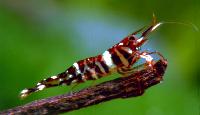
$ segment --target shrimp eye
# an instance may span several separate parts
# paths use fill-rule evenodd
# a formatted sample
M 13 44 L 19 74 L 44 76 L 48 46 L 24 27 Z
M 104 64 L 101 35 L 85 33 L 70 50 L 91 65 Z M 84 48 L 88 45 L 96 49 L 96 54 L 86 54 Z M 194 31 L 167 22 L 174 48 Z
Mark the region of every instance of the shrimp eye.
M 129 40 L 133 40 L 131 41 L 136 40 L 136 37 L 133 35 L 131 35 L 129 38 Z

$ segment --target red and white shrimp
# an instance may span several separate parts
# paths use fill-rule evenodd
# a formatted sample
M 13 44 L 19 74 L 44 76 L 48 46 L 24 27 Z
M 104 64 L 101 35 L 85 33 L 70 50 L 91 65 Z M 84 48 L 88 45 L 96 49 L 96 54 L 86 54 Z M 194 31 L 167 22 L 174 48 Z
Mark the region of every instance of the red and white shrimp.
M 79 83 L 84 82 L 88 80 L 95 80 L 109 75 L 110 74 L 117 72 L 124 75 L 129 72 L 133 70 L 132 66 L 141 58 L 145 58 L 147 62 L 150 67 L 153 59 L 149 54 L 151 53 L 146 52 L 140 52 L 139 48 L 148 40 L 147 35 L 153 31 L 159 26 L 161 25 L 161 23 L 157 23 L 154 17 L 153 19 L 153 23 L 143 32 L 142 33 L 140 37 L 136 37 L 136 36 L 139 32 L 143 30 L 144 29 L 141 29 L 124 38 L 124 39 L 117 44 L 107 50 L 101 54 L 94 57 L 90 57 L 76 62 L 64 72 L 59 74 L 55 76 L 50 77 L 39 82 L 35 87 L 31 88 L 27 88 L 21 91 L 20 96 L 23 98 L 34 92 L 47 88 L 60 85 L 63 84 L 70 85 L 73 83 Z

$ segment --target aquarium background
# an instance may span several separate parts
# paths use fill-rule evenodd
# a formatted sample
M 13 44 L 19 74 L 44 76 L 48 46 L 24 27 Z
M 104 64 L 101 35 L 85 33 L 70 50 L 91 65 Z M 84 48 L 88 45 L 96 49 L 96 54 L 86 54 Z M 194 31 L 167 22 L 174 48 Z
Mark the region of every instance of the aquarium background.
M 27 103 L 39 99 L 62 94 L 67 93 L 71 91 L 71 87 L 63 86 L 47 89 L 36 93 L 23 100 L 19 99 L 19 92 L 26 87 L 32 87 L 39 81 L 50 76 L 64 71 L 76 61 L 99 54 L 120 41 L 124 37 L 142 27 L 151 24 L 153 12 L 159 21 L 163 21 L 178 22 L 165 24 L 160 27 L 149 36 L 149 42 L 142 47 L 142 49 L 147 49 L 151 51 L 160 51 L 168 61 L 168 67 L 164 76 L 163 82 L 146 90 L 143 96 L 126 99 L 117 99 L 64 114 L 71 115 L 109 115 L 107 114 L 119 115 L 123 114 L 130 115 L 200 115 L 200 80 L 198 72 L 199 52 L 198 48 L 200 38 L 198 28 L 200 28 L 200 2 L 197 0 L 169 0 L 165 1 L 155 0 L 144 1 L 138 0 L 50 0 L 1 0 L 0 3 L 0 91 L 0 111 Z M 95 84 L 120 77 L 115 74 L 96 81 Z M 87 82 L 76 87 L 74 91 L 90 86 L 93 82 Z M 180 22 L 185 24 L 177 24 Z

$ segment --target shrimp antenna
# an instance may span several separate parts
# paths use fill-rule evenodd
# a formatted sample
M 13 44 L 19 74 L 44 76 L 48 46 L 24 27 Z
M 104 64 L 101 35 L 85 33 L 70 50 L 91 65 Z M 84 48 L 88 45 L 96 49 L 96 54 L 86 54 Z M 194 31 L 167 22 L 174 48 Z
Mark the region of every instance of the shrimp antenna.
M 172 21 L 163 21 L 160 23 L 165 24 L 177 24 L 182 25 L 193 28 L 194 30 L 198 32 L 199 30 L 199 29 L 195 24 L 191 23 L 178 22 Z

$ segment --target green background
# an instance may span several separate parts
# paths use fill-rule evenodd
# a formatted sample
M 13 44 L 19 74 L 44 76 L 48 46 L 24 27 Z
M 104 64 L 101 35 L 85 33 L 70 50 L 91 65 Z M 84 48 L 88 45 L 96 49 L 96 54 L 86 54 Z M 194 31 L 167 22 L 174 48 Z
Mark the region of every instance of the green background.
M 149 0 L 143 1 L 137 0 L 122 0 L 124 1 L 116 0 L 48 0 L 1 0 L 0 3 L 0 90 L 0 111 L 30 102 L 34 100 L 66 93 L 70 91 L 70 87 L 64 86 L 48 89 L 34 94 L 24 100 L 20 100 L 18 97 L 19 92 L 24 88 L 33 86 L 39 81 L 47 77 L 61 72 L 78 60 L 99 54 L 119 41 L 132 32 L 151 23 L 152 18 L 152 14 L 155 13 L 159 21 L 167 21 L 182 22 L 190 25 L 178 24 L 165 24 L 156 31 L 151 34 L 149 42 L 142 48 L 154 51 L 160 51 L 168 60 L 168 67 L 163 82 L 147 90 L 144 95 L 139 97 L 126 99 L 117 99 L 82 109 L 67 113 L 69 115 L 87 115 L 92 114 L 99 115 L 108 114 L 119 115 L 123 114 L 128 115 L 198 115 L 200 110 L 199 83 L 200 80 L 197 73 L 198 68 L 197 63 L 199 52 L 197 49 L 199 32 L 192 27 L 192 23 L 199 28 L 200 24 L 200 2 L 197 0 Z M 92 82 L 88 82 L 78 86 L 75 90 L 90 86 Z M 114 75 L 97 81 L 96 83 L 116 78 Z

